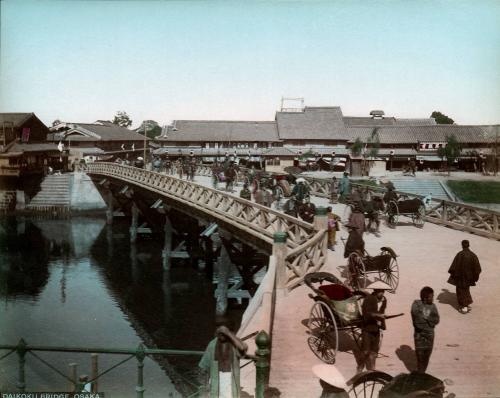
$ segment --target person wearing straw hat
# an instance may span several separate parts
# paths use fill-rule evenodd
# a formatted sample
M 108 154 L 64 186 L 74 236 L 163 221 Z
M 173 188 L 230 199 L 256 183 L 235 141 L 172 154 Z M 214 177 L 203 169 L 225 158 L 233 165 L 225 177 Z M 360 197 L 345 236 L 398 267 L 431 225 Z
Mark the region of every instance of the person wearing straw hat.
M 312 370 L 315 376 L 320 379 L 320 384 L 322 388 L 322 393 L 320 398 L 349 398 L 349 395 L 346 391 L 348 387 L 346 381 L 344 377 L 336 367 L 335 365 L 319 364 L 314 366 L 313 366 Z
M 378 280 L 365 287 L 374 291 L 364 299 L 362 306 L 363 321 L 362 332 L 362 353 L 361 360 L 357 367 L 358 373 L 363 371 L 365 365 L 368 370 L 375 370 L 375 364 L 379 349 L 380 349 L 381 331 L 386 329 L 385 320 L 385 311 L 387 304 L 387 300 L 384 295 L 386 290 L 391 290 L 391 287 L 383 281 Z

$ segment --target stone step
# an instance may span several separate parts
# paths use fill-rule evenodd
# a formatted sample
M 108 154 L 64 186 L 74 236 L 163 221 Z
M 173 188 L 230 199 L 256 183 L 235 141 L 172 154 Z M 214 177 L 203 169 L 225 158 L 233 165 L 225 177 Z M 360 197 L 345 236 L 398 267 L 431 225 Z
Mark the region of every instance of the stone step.
M 72 177 L 68 174 L 61 175 L 47 175 L 40 185 L 40 190 L 27 206 L 28 209 L 37 210 L 45 208 L 49 209 L 53 206 L 62 207 L 66 208 L 70 206 L 71 201 L 70 182 Z

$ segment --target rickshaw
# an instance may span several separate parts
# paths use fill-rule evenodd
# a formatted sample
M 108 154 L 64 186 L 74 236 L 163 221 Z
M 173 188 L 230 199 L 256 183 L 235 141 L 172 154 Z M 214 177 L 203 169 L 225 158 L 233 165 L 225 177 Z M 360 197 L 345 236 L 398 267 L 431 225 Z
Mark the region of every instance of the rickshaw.
M 389 226 L 394 227 L 397 225 L 400 215 L 406 216 L 411 218 L 414 225 L 418 227 L 423 227 L 425 220 L 424 220 L 426 212 L 424 204 L 421 199 L 416 198 L 412 199 L 406 199 L 405 197 L 401 197 L 402 200 L 397 201 L 393 200 L 389 201 L 386 206 L 386 213 L 388 218 L 388 222 Z
M 334 275 L 326 272 L 316 272 L 305 275 L 304 283 L 316 294 L 308 294 L 314 303 L 311 309 L 307 325 L 309 330 L 308 344 L 313 353 L 324 362 L 330 364 L 334 364 L 339 345 L 339 332 L 344 331 L 351 335 L 355 343 L 359 348 L 360 342 L 362 321 L 361 310 L 361 300 L 367 295 L 359 291 L 354 292 L 349 288 L 341 283 Z
M 316 294 L 308 294 L 314 303 L 311 309 L 307 325 L 309 330 L 308 344 L 313 353 L 324 362 L 330 364 L 334 364 L 339 346 L 339 332 L 347 332 L 351 337 L 359 350 L 361 343 L 361 329 L 363 322 L 361 311 L 362 300 L 368 295 L 364 291 L 352 290 L 331 273 L 323 272 L 315 272 L 306 275 L 304 279 L 305 284 Z M 387 320 L 404 314 L 386 316 Z
M 365 250 L 363 255 L 357 252 L 351 253 L 348 258 L 348 279 L 350 286 L 354 289 L 359 289 L 364 288 L 371 283 L 370 278 L 381 280 L 386 283 L 392 288 L 391 293 L 395 293 L 399 282 L 399 268 L 397 260 L 397 254 L 389 247 L 381 247 L 379 256 L 370 256 Z

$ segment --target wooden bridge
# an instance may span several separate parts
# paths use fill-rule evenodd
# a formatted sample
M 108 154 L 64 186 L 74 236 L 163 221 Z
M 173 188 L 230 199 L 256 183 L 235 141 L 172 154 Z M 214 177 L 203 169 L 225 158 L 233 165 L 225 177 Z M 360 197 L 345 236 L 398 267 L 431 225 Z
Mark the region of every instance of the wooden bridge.
M 320 396 L 319 384 L 309 369 L 319 361 L 309 350 L 303 323 L 310 307 L 307 290 L 301 283 L 305 274 L 321 269 L 340 275 L 344 261 L 339 252 L 326 251 L 326 218 L 321 207 L 313 225 L 227 193 L 163 174 L 116 164 L 95 163 L 87 165 L 87 172 L 104 187 L 109 181 L 118 186 L 126 186 L 149 193 L 148 208 L 160 199 L 165 209 L 172 207 L 212 222 L 270 255 L 267 273 L 254 294 L 244 315 L 239 333 L 243 335 L 262 329 L 272 335 L 272 354 L 270 384 L 280 390 L 283 397 Z M 500 324 L 500 316 L 496 310 L 500 304 L 496 292 L 500 277 L 497 257 L 499 250 L 499 213 L 453 202 L 434 201 L 426 213 L 426 220 L 432 223 L 421 229 L 406 225 L 393 230 L 383 229 L 383 240 L 367 238 L 367 250 L 375 252 L 382 245 L 395 246 L 400 254 L 400 271 L 403 276 L 397 295 L 389 297 L 392 312 L 408 312 L 412 301 L 417 298 L 420 287 L 430 283 L 435 289 L 442 320 L 437 333 L 436 347 L 431 362 L 430 372 L 438 377 L 451 379 L 455 383 L 447 389 L 461 396 L 489 396 L 500 388 L 500 345 L 491 341 L 491 336 Z M 473 321 L 465 324 L 465 318 L 454 309 L 446 281 L 446 272 L 453 255 L 459 250 L 460 239 L 470 239 L 472 248 L 479 254 L 483 268 L 479 286 L 473 293 L 479 307 L 468 316 Z M 381 369 L 390 373 L 405 371 L 403 363 L 397 361 L 398 352 L 405 344 L 412 345 L 410 320 L 408 314 L 390 324 L 383 345 L 385 356 L 377 362 Z M 320 203 L 325 205 L 329 190 L 329 180 L 307 179 Z M 352 354 L 341 352 L 338 359 L 339 367 L 348 377 L 354 372 L 355 364 Z M 475 380 L 465 377 L 464 367 L 452 364 L 460 358 L 467 358 L 474 369 Z M 248 391 L 252 390 L 255 377 L 248 366 L 242 373 L 242 384 Z M 454 330 L 460 330 L 460 348 L 449 348 L 457 346 Z M 209 176 L 212 172 L 206 168 L 199 171 L 201 175 Z M 486 239 L 468 233 L 493 238 Z

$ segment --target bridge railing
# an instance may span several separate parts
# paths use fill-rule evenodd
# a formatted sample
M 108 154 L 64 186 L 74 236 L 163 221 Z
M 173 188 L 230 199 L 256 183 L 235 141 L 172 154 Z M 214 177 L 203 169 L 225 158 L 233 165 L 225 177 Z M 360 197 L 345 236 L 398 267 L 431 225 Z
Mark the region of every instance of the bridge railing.
M 451 228 L 472 233 L 494 239 L 500 239 L 500 212 L 466 204 L 432 198 L 431 205 L 427 207 L 425 219 L 430 222 L 447 226 Z M 317 196 L 329 197 L 330 193 L 331 180 L 310 178 L 306 176 L 306 180 L 311 188 L 311 193 Z M 385 188 L 361 184 L 353 183 L 350 185 L 360 188 L 367 188 L 372 192 L 379 193 L 385 193 Z M 421 195 L 400 191 L 394 191 L 398 194 L 411 198 L 418 198 L 423 199 L 425 195 Z
M 285 232 L 287 236 L 286 243 L 290 253 L 287 257 L 286 265 L 287 279 L 286 287 L 290 289 L 301 283 L 306 273 L 319 269 L 324 263 L 326 256 L 326 231 L 298 219 L 256 203 L 192 182 L 168 175 L 129 166 L 112 163 L 97 162 L 86 165 L 86 171 L 90 174 L 107 176 L 136 185 L 195 208 L 215 218 L 227 223 L 272 245 L 274 233 Z
M 87 383 L 92 386 L 92 392 L 97 392 L 97 383 L 100 378 L 129 361 L 135 359 L 137 363 L 137 376 L 135 389 L 138 398 L 143 398 L 145 389 L 144 384 L 144 361 L 146 357 L 155 355 L 168 356 L 202 356 L 205 351 L 193 351 L 169 349 L 150 349 L 141 344 L 135 349 L 113 348 L 45 346 L 28 345 L 22 338 L 17 345 L 10 345 L 0 344 L 0 350 L 5 350 L 8 352 L 0 357 L 0 361 L 5 359 L 15 352 L 18 358 L 18 376 L 16 384 L 17 389 L 21 392 L 25 392 L 27 384 L 25 368 L 26 366 L 26 358 L 28 355 L 57 374 L 70 385 L 71 392 L 81 392 Z M 89 380 L 83 382 L 79 381 L 77 375 L 76 364 L 71 364 L 69 373 L 67 374 L 39 354 L 43 352 L 58 353 L 87 353 L 93 355 L 92 373 Z M 97 368 L 97 354 L 120 355 L 126 356 L 125 359 L 119 361 L 108 368 L 99 372 Z M 190 382 L 191 387 L 197 391 L 201 389 L 201 385 Z

